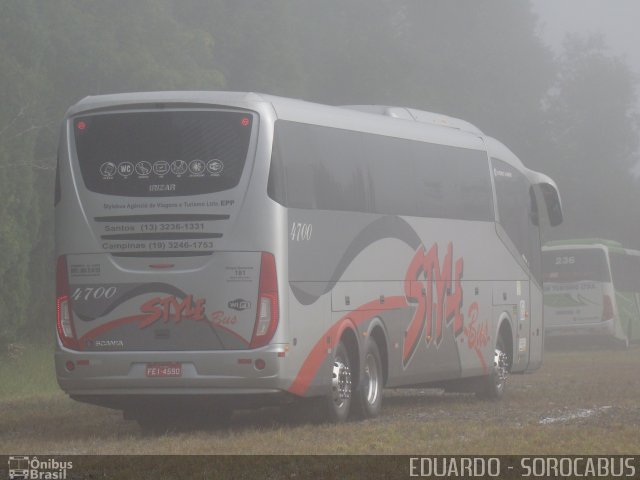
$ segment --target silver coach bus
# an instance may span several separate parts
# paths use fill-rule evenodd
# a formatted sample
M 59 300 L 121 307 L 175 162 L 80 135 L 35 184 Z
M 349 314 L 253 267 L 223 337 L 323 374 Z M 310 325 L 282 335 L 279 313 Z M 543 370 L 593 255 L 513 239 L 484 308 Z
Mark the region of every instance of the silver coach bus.
M 552 179 L 526 168 L 508 148 L 464 121 L 412 109 L 372 106 L 332 107 L 253 93 L 209 92 L 163 92 L 96 96 L 83 99 L 68 111 L 61 134 L 56 185 L 57 331 L 56 372 L 61 389 L 77 400 L 120 409 L 144 425 L 166 416 L 167 409 L 205 407 L 209 417 L 227 416 L 231 408 L 313 396 L 332 421 L 343 421 L 351 414 L 372 417 L 380 412 L 382 387 L 431 386 L 500 398 L 508 372 L 533 371 L 541 365 L 543 344 L 540 225 L 562 222 L 560 196 Z

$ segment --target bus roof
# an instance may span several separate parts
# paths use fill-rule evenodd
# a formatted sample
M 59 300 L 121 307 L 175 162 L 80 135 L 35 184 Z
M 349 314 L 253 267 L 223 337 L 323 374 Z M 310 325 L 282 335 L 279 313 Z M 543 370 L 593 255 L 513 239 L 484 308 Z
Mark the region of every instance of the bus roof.
M 612 240 L 596 238 L 578 238 L 576 239 L 569 239 L 550 241 L 546 242 L 545 245 L 550 247 L 559 246 L 565 246 L 569 245 L 574 246 L 579 246 L 600 245 L 608 247 L 615 247 L 622 248 L 622 244 L 618 242 Z
M 571 248 L 586 248 L 595 247 L 608 249 L 609 251 L 619 253 L 631 255 L 640 255 L 640 251 L 626 248 L 619 242 L 607 239 L 593 238 L 579 238 L 575 239 L 570 239 L 550 241 L 546 242 L 543 247 L 543 250 L 549 250 Z
M 361 109 L 350 107 L 337 107 L 279 97 L 265 95 L 264 98 L 271 102 L 279 119 L 323 126 L 339 128 L 406 139 L 415 140 L 475 150 L 487 150 L 482 140 L 480 131 L 472 132 L 455 129 L 440 124 L 417 121 L 406 109 L 399 107 L 386 107 L 392 109 L 393 115 L 382 114 L 376 110 L 376 105 L 371 109 Z
M 499 141 L 483 133 L 479 128 L 467 121 L 441 114 L 432 112 L 424 111 L 412 108 L 381 105 L 347 105 L 342 107 L 344 108 L 405 120 L 417 122 L 417 123 L 453 129 L 474 135 L 484 139 L 485 147 L 490 156 L 503 161 L 525 172 L 532 179 L 532 183 L 539 179 L 539 175 L 535 172 L 526 168 L 519 158 L 507 147 Z
M 528 169 L 522 163 L 510 150 L 499 141 L 485 135 L 476 127 L 469 122 L 444 115 L 404 107 L 364 106 L 338 107 L 314 103 L 301 100 L 251 92 L 207 91 L 162 91 L 160 92 L 139 92 L 90 96 L 84 98 L 68 109 L 67 116 L 125 106 L 130 107 L 152 103 L 160 105 L 185 105 L 190 104 L 227 106 L 251 109 L 256 109 L 260 105 L 268 108 L 275 113 L 275 118 L 311 124 L 416 140 L 462 148 L 487 151 L 491 155 L 526 173 L 532 183 L 547 182 L 548 177 Z
M 389 116 L 389 117 L 401 119 L 443 127 L 451 128 L 470 133 L 480 136 L 484 135 L 482 131 L 474 125 L 464 120 L 437 113 L 419 110 L 413 108 L 379 105 L 346 105 L 341 107 L 363 112 Z

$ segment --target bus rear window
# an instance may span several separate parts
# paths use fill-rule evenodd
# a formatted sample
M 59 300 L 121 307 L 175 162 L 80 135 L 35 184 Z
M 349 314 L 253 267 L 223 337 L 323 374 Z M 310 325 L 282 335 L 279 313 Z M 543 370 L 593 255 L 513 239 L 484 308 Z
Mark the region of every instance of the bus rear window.
M 543 278 L 545 282 L 567 283 L 581 281 L 589 281 L 610 282 L 611 280 L 604 251 L 597 249 L 583 249 L 579 250 L 556 250 L 543 252 Z
M 85 185 L 91 191 L 104 194 L 137 197 L 180 196 L 213 193 L 233 188 L 238 184 L 246 161 L 254 115 L 241 112 L 188 110 L 184 111 L 167 111 L 112 113 L 76 117 L 73 121 L 77 156 Z

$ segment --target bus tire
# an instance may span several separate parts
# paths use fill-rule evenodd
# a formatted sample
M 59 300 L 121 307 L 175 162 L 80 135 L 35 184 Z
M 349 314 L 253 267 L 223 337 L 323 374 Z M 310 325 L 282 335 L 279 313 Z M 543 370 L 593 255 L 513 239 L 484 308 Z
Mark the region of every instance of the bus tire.
M 482 377 L 481 383 L 479 388 L 476 392 L 477 397 L 485 399 L 494 400 L 501 399 L 504 395 L 509 369 L 509 360 L 506 351 L 505 343 L 503 335 L 499 335 L 494 352 L 494 360 L 489 375 Z
M 630 336 L 625 336 L 625 338 L 623 339 L 618 339 L 616 342 L 617 345 L 619 349 L 626 350 L 628 350 L 630 346 L 629 337 Z
M 330 391 L 325 400 L 326 408 L 326 416 L 329 421 L 337 423 L 346 421 L 348 417 L 353 398 L 352 391 L 352 380 L 351 361 L 346 346 L 341 340 L 335 349 L 330 374 Z
M 364 351 L 363 364 L 359 385 L 354 397 L 354 402 L 355 412 L 358 418 L 372 418 L 376 417 L 380 414 L 382 403 L 383 373 L 380 353 L 376 342 L 370 339 L 366 343 Z

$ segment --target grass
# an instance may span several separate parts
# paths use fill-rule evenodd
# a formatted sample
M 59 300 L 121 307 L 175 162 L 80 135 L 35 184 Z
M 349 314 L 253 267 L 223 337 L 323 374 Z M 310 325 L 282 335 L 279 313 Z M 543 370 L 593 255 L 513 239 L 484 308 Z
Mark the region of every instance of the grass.
M 545 365 L 535 374 L 512 376 L 509 380 L 507 396 L 500 402 L 480 401 L 469 395 L 445 395 L 437 391 L 418 389 L 385 391 L 383 414 L 376 419 L 339 425 L 307 423 L 288 419 L 280 410 L 275 408 L 235 413 L 231 427 L 151 436 L 143 435 L 136 423 L 124 421 L 119 412 L 74 402 L 60 392 L 53 377 L 52 352 L 47 349 L 30 347 L 17 359 L 0 365 L 0 454 L 378 454 L 640 454 L 640 347 L 627 351 L 601 350 L 545 353 Z M 587 412 L 582 418 L 575 412 Z
M 31 345 L 24 347 L 16 347 L 9 356 L 0 357 L 0 401 L 53 395 L 60 393 L 55 377 L 55 371 L 53 357 L 53 347 L 48 345 Z

